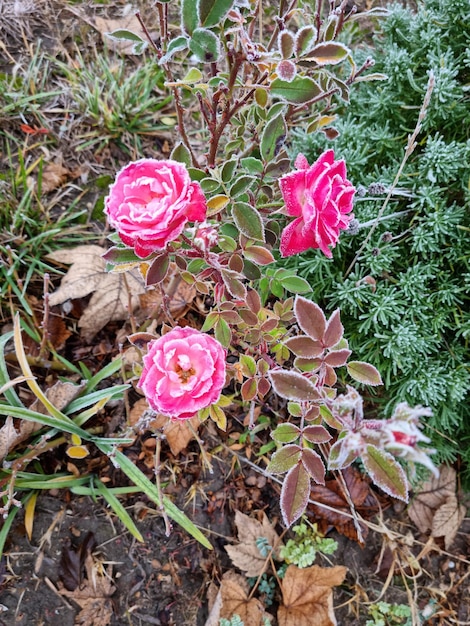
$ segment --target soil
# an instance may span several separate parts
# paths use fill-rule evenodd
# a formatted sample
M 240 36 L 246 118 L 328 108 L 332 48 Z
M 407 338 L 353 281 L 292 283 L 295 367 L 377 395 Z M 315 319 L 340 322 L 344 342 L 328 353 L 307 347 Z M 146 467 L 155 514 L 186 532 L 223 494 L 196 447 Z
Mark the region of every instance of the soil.
M 166 537 L 164 520 L 153 504 L 143 496 L 128 496 L 122 501 L 145 539 L 145 544 L 136 541 L 101 500 L 75 495 L 67 490 L 40 493 L 37 502 L 31 539 L 26 531 L 24 510 L 20 510 L 9 533 L 0 565 L 0 626 L 71 626 L 81 623 L 80 606 L 63 586 L 75 575 L 78 590 L 87 588 L 86 559 L 91 551 L 98 573 L 108 582 L 94 598 L 103 611 L 87 625 L 111 626 L 204 626 L 208 616 L 208 591 L 212 583 L 219 584 L 223 573 L 233 568 L 224 546 L 236 541 L 235 510 L 250 515 L 262 509 L 281 533 L 278 485 L 246 461 L 255 451 L 247 445 L 235 454 L 222 444 L 212 456 L 213 472 L 201 469 L 201 451 L 194 440 L 176 459 L 164 443 L 162 454 L 164 491 L 206 534 L 215 549 L 209 552 L 177 526 Z M 410 521 L 404 508 L 381 496 L 378 516 L 362 512 L 372 526 L 364 548 L 353 538 L 342 535 L 315 509 L 309 508 L 309 521 L 321 523 L 324 533 L 338 541 L 338 548 L 330 562 L 348 567 L 347 581 L 333 594 L 338 625 L 361 626 L 367 622 L 367 604 L 380 598 L 392 604 L 414 604 L 424 613 L 423 624 L 437 625 L 470 623 L 470 597 L 468 593 L 470 554 L 470 519 L 465 520 L 449 550 L 437 541 L 430 543 L 428 536 L 420 534 Z M 50 52 L 65 39 L 64 32 L 81 33 L 82 26 L 65 11 L 62 2 L 39 2 L 42 12 L 32 15 L 23 30 L 34 43 L 40 36 Z M 123 331 L 115 325 L 109 325 L 91 346 L 81 341 L 76 333 L 64 343 L 64 356 L 84 361 L 92 369 L 102 367 L 118 349 L 116 334 Z M 125 452 L 136 460 L 149 477 L 153 476 L 152 463 L 145 464 L 148 433 L 143 433 Z M 99 467 L 100 477 L 105 477 L 111 486 L 128 485 L 123 475 L 108 463 Z M 124 413 L 123 402 L 108 410 L 101 419 L 116 430 Z M 10 42 L 9 50 L 14 57 L 22 54 L 22 39 L 10 30 L 2 33 Z M 101 159 L 110 165 L 128 158 L 112 145 Z M 216 446 L 219 442 L 209 428 L 199 432 L 205 446 Z M 59 468 L 68 464 L 63 451 L 49 462 Z M 237 429 L 244 432 L 243 416 L 238 416 Z M 47 373 L 37 371 L 40 382 L 45 383 Z M 149 144 L 150 153 L 155 155 L 155 144 Z M 2 72 L 11 64 L 1 61 Z M 84 467 L 77 460 L 76 466 L 78 473 Z M 317 559 L 317 563 L 328 566 L 327 560 Z M 61 149 L 63 154 L 70 155 L 65 144 Z M 265 442 L 261 435 L 256 441 L 258 446 Z M 274 614 L 278 597 L 270 610 Z

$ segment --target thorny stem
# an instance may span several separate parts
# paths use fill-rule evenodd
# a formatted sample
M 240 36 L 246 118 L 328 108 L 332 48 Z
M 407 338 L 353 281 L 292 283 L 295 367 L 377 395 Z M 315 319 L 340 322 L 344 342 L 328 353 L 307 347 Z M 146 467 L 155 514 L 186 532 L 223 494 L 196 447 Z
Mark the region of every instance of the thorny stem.
M 184 115 L 181 100 L 181 94 L 178 86 L 172 84 L 171 88 L 173 93 L 174 102 L 177 115 L 178 129 L 183 143 L 190 153 L 192 163 L 195 168 L 199 168 L 199 163 L 192 149 L 191 144 L 187 135 L 184 120 Z M 151 37 L 149 32 L 139 12 L 136 12 L 136 16 L 150 44 L 156 53 L 159 60 L 162 56 L 162 51 L 156 44 Z M 163 68 L 167 77 L 168 82 L 173 83 L 173 76 L 167 64 L 163 64 Z M 160 2 L 156 4 L 160 7 Z
M 348 277 L 366 246 L 370 240 L 377 227 L 398 183 L 406 163 L 416 147 L 416 139 L 421 129 L 422 123 L 426 115 L 427 111 L 435 84 L 435 78 L 434 73 L 431 69 L 429 76 L 427 87 L 422 106 L 420 110 L 416 126 L 412 134 L 408 138 L 404 156 L 394 180 L 388 191 L 388 193 L 382 206 L 378 213 L 368 234 L 345 273 L 344 279 Z

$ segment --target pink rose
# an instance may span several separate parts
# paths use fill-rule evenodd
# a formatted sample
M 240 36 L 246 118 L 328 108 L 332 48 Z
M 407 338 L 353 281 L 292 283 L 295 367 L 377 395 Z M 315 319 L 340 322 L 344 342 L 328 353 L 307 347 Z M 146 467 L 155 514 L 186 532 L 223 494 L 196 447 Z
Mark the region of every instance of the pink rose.
M 150 405 L 154 410 L 174 419 L 190 419 L 201 409 L 209 406 L 218 400 L 225 383 L 225 351 L 221 344 L 210 336 L 192 328 L 176 327 L 158 339 L 150 342 L 148 352 L 143 358 L 144 366 L 138 385 L 144 393 Z
M 105 211 L 110 225 L 116 229 L 123 243 L 134 248 L 135 254 L 142 258 L 149 256 L 152 252 L 165 249 L 166 245 L 180 235 L 188 221 L 204 221 L 207 209 L 205 197 L 198 182 L 192 182 L 185 166 L 173 160 L 142 159 L 128 164 L 117 174 L 115 182 L 110 186 L 109 194 L 105 200 Z
M 355 189 L 347 178 L 346 166 L 343 160 L 335 161 L 333 149 L 322 154 L 311 167 L 302 153 L 297 156 L 295 163 L 297 171 L 284 175 L 280 180 L 280 187 L 286 206 L 288 215 L 297 217 L 282 231 L 280 246 L 281 255 L 285 257 L 300 253 L 312 248 L 320 248 L 327 257 L 333 256 L 328 246 L 335 247 L 339 237 L 339 231 L 346 228 L 354 216 L 352 212 Z

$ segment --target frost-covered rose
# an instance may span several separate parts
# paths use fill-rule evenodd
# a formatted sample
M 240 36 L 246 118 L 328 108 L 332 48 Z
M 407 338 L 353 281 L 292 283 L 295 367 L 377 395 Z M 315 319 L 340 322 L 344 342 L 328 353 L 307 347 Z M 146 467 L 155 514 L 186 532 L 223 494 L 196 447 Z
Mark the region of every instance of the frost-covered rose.
M 205 197 L 198 182 L 192 182 L 186 167 L 182 164 L 172 160 L 142 159 L 128 164 L 117 174 L 115 182 L 110 186 L 109 193 L 105 200 L 105 211 L 110 225 L 116 229 L 123 243 L 134 248 L 135 254 L 144 259 L 153 252 L 164 249 L 169 242 L 173 241 L 180 235 L 188 221 L 204 221 L 207 209 Z
M 295 162 L 296 171 L 284 175 L 280 180 L 280 187 L 286 206 L 288 215 L 296 217 L 282 232 L 280 246 L 281 256 L 286 257 L 303 252 L 311 248 L 319 248 L 328 257 L 332 256 L 329 246 L 334 248 L 339 238 L 339 231 L 346 228 L 354 216 L 352 212 L 355 189 L 347 178 L 346 167 L 344 160 L 335 161 L 333 149 L 322 154 L 311 167 L 304 155 L 299 154 Z
M 148 346 L 148 353 L 143 357 L 144 367 L 138 385 L 144 393 L 150 405 L 154 410 L 174 419 L 190 419 L 201 409 L 209 406 L 217 401 L 224 386 L 226 366 L 225 360 L 226 354 L 221 344 L 210 336 L 192 328 L 176 327 L 158 339 L 150 342 Z

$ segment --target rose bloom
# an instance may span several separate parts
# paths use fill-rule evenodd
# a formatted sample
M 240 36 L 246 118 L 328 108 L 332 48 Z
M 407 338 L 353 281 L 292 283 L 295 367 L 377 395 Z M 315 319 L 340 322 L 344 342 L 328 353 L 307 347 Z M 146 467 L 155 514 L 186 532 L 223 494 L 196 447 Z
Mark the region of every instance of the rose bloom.
M 288 215 L 296 217 L 282 232 L 280 246 L 281 255 L 285 257 L 300 253 L 312 248 L 319 248 L 328 258 L 332 256 L 329 246 L 334 248 L 339 238 L 339 231 L 347 228 L 354 216 L 352 212 L 355 189 L 347 178 L 346 167 L 344 160 L 335 161 L 333 150 L 328 150 L 321 155 L 311 167 L 304 155 L 298 154 L 295 163 L 297 171 L 284 175 L 280 180 L 280 187 L 286 206 Z
M 176 327 L 158 339 L 150 342 L 148 346 L 148 352 L 143 358 L 144 367 L 138 385 L 144 393 L 150 405 L 154 410 L 174 419 L 182 420 L 191 418 L 201 409 L 209 406 L 217 401 L 224 386 L 226 366 L 225 360 L 226 354 L 221 344 L 210 336 L 192 328 Z
M 156 251 L 163 250 L 169 242 L 173 241 L 180 235 L 188 221 L 204 221 L 207 209 L 205 197 L 198 182 L 192 182 L 186 167 L 182 164 L 172 160 L 142 159 L 128 164 L 117 174 L 115 182 L 110 186 L 109 193 L 105 200 L 105 211 L 110 225 L 116 229 L 123 243 L 133 248 L 137 256 L 144 258 Z

